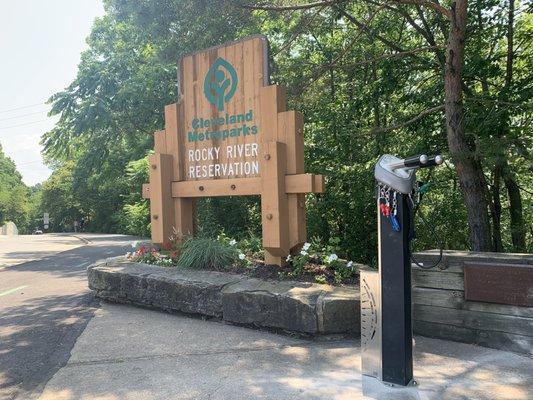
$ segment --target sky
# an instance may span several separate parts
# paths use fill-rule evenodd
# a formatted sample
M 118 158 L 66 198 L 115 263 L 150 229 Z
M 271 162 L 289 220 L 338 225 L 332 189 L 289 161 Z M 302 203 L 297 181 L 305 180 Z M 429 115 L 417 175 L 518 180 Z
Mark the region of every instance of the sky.
M 53 94 L 66 88 L 76 76 L 80 53 L 87 48 L 86 39 L 90 32 L 94 19 L 104 14 L 102 0 L 0 0 L 0 142 L 5 153 L 15 162 L 27 185 L 33 185 L 47 179 L 51 172 L 43 163 L 41 155 L 40 136 L 52 128 L 58 118 L 46 116 L 50 107 L 44 103 Z

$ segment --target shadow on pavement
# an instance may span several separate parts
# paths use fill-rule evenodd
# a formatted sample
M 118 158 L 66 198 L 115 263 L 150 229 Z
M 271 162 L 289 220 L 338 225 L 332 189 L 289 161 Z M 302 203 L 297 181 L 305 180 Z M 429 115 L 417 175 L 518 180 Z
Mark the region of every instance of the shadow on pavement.
M 421 386 L 414 388 L 392 388 L 379 384 L 365 387 L 360 367 L 360 346 L 358 341 L 323 341 L 305 340 L 209 321 L 102 302 L 102 306 L 74 347 L 69 363 L 57 373 L 47 386 L 41 400 L 54 400 L 147 399 L 154 400 L 203 399 L 340 400 L 351 399 L 408 400 L 476 399 L 481 400 L 528 400 L 528 391 L 531 386 L 531 360 L 519 355 L 450 342 L 418 337 L 415 355 L 415 376 Z
M 59 296 L 50 296 L 29 301 L 17 306 L 0 309 L 0 399 L 6 393 L 9 398 L 17 398 L 26 399 L 33 390 L 50 379 L 57 370 L 66 363 L 70 355 L 70 350 L 92 316 L 97 304 L 91 292 L 79 295 Z
M 46 252 L 14 252 L 6 253 L 7 257 L 18 258 L 40 258 L 36 260 L 8 267 L 3 270 L 16 271 L 46 271 L 66 277 L 77 275 L 85 275 L 87 266 L 90 264 L 103 259 L 122 255 L 131 250 L 131 243 L 133 239 L 128 236 L 106 236 L 101 238 L 91 239 L 91 244 L 58 253 L 46 254 Z

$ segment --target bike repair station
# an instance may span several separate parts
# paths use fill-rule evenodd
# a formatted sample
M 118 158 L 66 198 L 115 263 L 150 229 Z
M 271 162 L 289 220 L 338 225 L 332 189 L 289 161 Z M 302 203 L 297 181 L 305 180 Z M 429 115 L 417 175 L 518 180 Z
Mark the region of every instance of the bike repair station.
M 427 187 L 416 179 L 416 169 L 441 165 L 444 159 L 439 155 L 430 157 L 422 155 L 401 159 L 392 155 L 382 155 L 375 167 L 375 178 L 377 182 L 378 246 L 379 271 L 361 271 L 361 336 L 362 370 L 364 375 L 374 377 L 389 385 L 407 386 L 415 383 L 413 379 L 413 347 L 411 285 L 411 266 L 412 260 L 410 243 L 414 236 L 414 217 Z

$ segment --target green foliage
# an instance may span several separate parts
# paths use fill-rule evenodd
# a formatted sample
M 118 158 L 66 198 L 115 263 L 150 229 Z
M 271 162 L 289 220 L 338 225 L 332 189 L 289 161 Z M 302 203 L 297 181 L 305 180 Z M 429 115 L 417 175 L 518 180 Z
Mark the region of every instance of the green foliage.
M 336 247 L 333 252 L 344 258 L 376 265 L 377 244 L 374 164 L 382 153 L 409 155 L 423 152 L 448 154 L 444 116 L 439 112 L 419 113 L 443 104 L 443 58 L 448 26 L 437 12 L 399 3 L 387 8 L 370 2 L 343 2 L 337 5 L 283 13 L 245 10 L 234 2 L 177 0 L 159 1 L 106 0 L 106 15 L 95 22 L 75 80 L 62 92 L 51 96 L 52 113 L 61 116 L 56 127 L 42 137 L 45 157 L 57 167 L 43 193 L 43 199 L 57 223 L 56 229 L 67 229 L 75 218 L 86 216 L 89 230 L 147 235 L 149 224 L 148 203 L 141 198 L 141 184 L 147 181 L 146 155 L 153 147 L 152 132 L 163 128 L 163 105 L 177 101 L 177 61 L 183 54 L 255 33 L 269 36 L 273 82 L 287 87 L 288 109 L 297 109 L 305 115 L 306 171 L 326 175 L 326 193 L 306 197 L 309 237 L 316 238 L 317 248 Z M 509 2 L 482 0 L 470 4 L 464 83 L 466 136 L 487 178 L 487 195 L 492 205 L 501 200 L 501 232 L 504 251 L 520 249 L 512 240 L 510 193 L 502 186 L 511 179 L 518 187 L 525 227 L 533 225 L 533 207 L 531 163 L 531 96 L 533 92 L 530 69 L 533 59 L 533 47 L 526 45 L 533 31 L 532 15 L 524 4 L 514 18 L 513 79 L 507 79 L 507 24 Z M 419 174 L 419 178 L 434 183 L 420 208 L 449 249 L 469 249 L 466 209 L 453 164 Z M 249 238 L 261 236 L 260 200 L 256 197 L 203 198 L 197 202 L 197 224 L 200 236 L 214 239 L 221 230 L 239 242 L 236 246 L 250 257 L 259 252 Z M 415 250 L 436 247 L 431 230 L 418 223 Z M 362 29 L 348 17 L 368 23 L 369 29 Z M 533 238 L 528 231 L 526 250 L 533 250 Z M 0 212 L 7 196 L 0 186 Z M 341 279 L 345 271 L 337 269 L 337 279 Z
M 0 144 L 0 226 L 9 221 L 14 222 L 18 229 L 20 234 L 28 234 L 36 227 L 40 227 L 42 222 L 42 214 L 38 217 L 40 201 L 40 186 L 29 188 L 23 183 L 22 178 L 13 161 L 3 153 L 2 147 Z
M 245 264 L 249 265 L 248 260 L 262 260 L 264 257 L 264 251 L 262 245 L 262 240 L 260 236 L 257 236 L 251 233 L 239 240 L 234 239 L 230 237 L 223 231 L 217 236 L 217 241 L 225 245 L 235 247 L 235 248 L 241 257 L 241 261 Z M 241 253 L 247 257 L 246 260 L 242 259 Z
M 42 208 L 50 213 L 51 223 L 51 228 L 55 231 L 74 231 L 74 221 L 79 221 L 85 215 L 79 203 L 78 203 L 74 186 L 75 172 L 75 163 L 69 162 L 54 171 L 48 180 L 43 184 L 42 201 Z
M 304 268 L 307 264 L 308 263 L 310 258 L 308 254 L 303 255 L 301 254 L 292 258 L 292 275 L 295 276 L 299 276 L 304 272 Z
M 290 277 L 299 277 L 304 274 L 309 274 L 314 275 L 316 283 L 327 283 L 328 279 L 335 284 L 340 284 L 358 275 L 353 262 L 339 259 L 337 252 L 342 249 L 340 248 L 341 239 L 336 237 L 331 237 L 326 245 L 322 246 L 318 240 L 313 243 L 305 243 L 298 255 L 288 257 L 287 260 L 290 264 L 292 268 L 291 272 L 287 274 Z
M 183 245 L 180 256 L 178 261 L 178 265 L 187 268 L 206 269 L 223 269 L 231 266 L 238 262 L 238 253 L 234 247 L 217 240 L 208 238 L 189 238 Z
M 149 202 L 142 198 L 139 188 L 148 181 L 148 156 L 139 160 L 131 161 L 126 165 L 125 187 L 126 185 L 130 191 L 123 195 L 123 205 L 122 210 L 118 211 L 114 216 L 117 221 L 119 231 L 128 234 L 143 237 L 150 237 L 150 211 Z
M 150 212 L 148 201 L 141 201 L 143 202 L 132 204 L 125 204 L 122 211 L 118 215 L 119 228 L 121 232 L 132 235 L 143 237 L 150 237 L 150 225 L 148 221 Z
M 241 249 L 252 258 L 263 259 L 264 255 L 264 250 L 262 246 L 262 237 L 251 234 L 247 237 L 245 237 L 239 241 L 237 246 Z
M 238 241 L 226 235 L 223 230 L 217 237 L 217 241 L 223 245 L 234 248 L 237 255 L 237 260 L 235 264 L 236 266 L 247 267 L 254 267 L 254 261 L 263 260 L 264 256 L 264 251 L 262 247 L 262 242 L 261 238 L 252 234 Z
M 197 212 L 198 232 L 199 236 L 215 238 L 219 232 L 223 231 L 231 237 L 240 238 L 246 238 L 249 234 L 258 237 L 261 233 L 260 199 L 256 196 L 244 196 L 242 197 L 224 197 L 202 198 L 198 200 Z

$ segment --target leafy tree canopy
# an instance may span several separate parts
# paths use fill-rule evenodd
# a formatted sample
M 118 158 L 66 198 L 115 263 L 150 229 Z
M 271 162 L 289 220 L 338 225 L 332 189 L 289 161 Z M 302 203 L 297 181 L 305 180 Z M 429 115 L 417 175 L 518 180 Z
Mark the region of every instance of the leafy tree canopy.
M 326 241 L 332 236 L 339 237 L 346 257 L 365 262 L 375 261 L 376 235 L 373 165 L 380 154 L 442 153 L 449 158 L 444 93 L 449 21 L 434 5 L 429 8 L 412 2 L 360 0 L 316 3 L 314 7 L 294 7 L 294 2 L 273 1 L 265 11 L 264 2 L 247 1 L 133 0 L 106 0 L 106 15 L 96 21 L 88 41 L 89 49 L 82 54 L 77 77 L 65 90 L 51 96 L 52 113 L 61 116 L 56 127 L 43 136 L 44 156 L 59 167 L 44 187 L 43 200 L 60 214 L 59 220 L 86 217 L 92 230 L 148 234 L 148 205 L 140 196 L 140 184 L 146 180 L 146 155 L 154 147 L 151 133 L 163 127 L 163 106 L 177 100 L 177 64 L 184 54 L 256 33 L 267 34 L 271 47 L 272 81 L 288 87 L 289 108 L 301 110 L 305 117 L 306 161 L 308 170 L 327 175 L 326 194 L 308 197 L 308 235 Z M 532 212 L 531 113 L 533 16 L 528 2 L 480 0 L 469 2 L 462 89 L 464 116 L 461 122 L 470 157 L 482 173 L 482 192 L 494 250 L 532 250 L 531 216 Z M 466 217 L 474 206 L 465 202 L 454 163 L 419 176 L 435 182 L 423 210 L 448 248 L 466 249 L 472 246 Z M 199 205 L 199 231 L 212 236 L 222 229 L 235 235 L 259 232 L 258 199 L 246 199 L 246 207 L 233 207 L 234 199 L 203 199 Z M 436 247 L 431 233 L 420 229 L 416 248 Z

